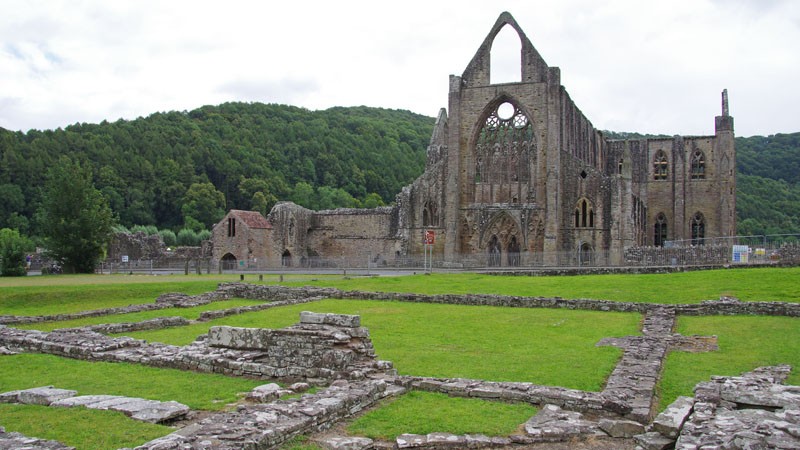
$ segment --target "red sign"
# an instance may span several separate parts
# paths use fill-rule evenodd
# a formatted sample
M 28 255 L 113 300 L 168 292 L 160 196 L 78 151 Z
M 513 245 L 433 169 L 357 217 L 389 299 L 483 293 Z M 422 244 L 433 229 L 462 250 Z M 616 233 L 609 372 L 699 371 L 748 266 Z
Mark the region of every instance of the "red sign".
M 423 243 L 427 245 L 433 245 L 435 241 L 435 234 L 433 230 L 425 230 L 424 233 L 423 239 Z

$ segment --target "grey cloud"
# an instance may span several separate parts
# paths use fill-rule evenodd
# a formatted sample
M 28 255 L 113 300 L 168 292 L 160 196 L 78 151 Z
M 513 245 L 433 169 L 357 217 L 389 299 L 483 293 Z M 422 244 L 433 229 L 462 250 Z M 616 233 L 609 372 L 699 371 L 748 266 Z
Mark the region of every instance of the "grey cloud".
M 239 100 L 257 100 L 272 103 L 279 103 L 298 104 L 304 98 L 318 91 L 320 87 L 315 80 L 305 79 L 253 80 L 238 79 L 219 85 L 216 90 L 218 93 L 230 96 L 234 99 Z

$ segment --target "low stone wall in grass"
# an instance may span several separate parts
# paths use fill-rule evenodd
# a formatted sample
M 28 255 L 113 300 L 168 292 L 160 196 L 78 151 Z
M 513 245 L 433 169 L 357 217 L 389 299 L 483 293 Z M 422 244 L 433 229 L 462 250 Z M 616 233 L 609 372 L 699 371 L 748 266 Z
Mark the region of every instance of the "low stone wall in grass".
M 447 294 L 433 295 L 406 293 L 347 291 L 331 288 L 270 286 L 254 285 L 243 283 L 224 283 L 217 289 L 227 294 L 234 293 L 236 297 L 267 300 L 280 299 L 337 298 L 359 300 L 384 300 L 421 303 L 536 308 L 545 308 L 644 313 L 658 309 L 673 309 L 677 315 L 766 315 L 800 317 L 800 303 L 780 302 L 743 302 L 731 297 L 723 297 L 718 300 L 710 300 L 695 304 L 682 305 L 628 302 L 621 302 L 606 300 L 578 299 L 566 299 L 558 297 L 530 297 L 483 294 Z
M 192 448 L 240 449 L 273 449 L 296 436 L 309 434 L 329 429 L 343 419 L 351 417 L 372 406 L 380 399 L 404 392 L 401 388 L 391 386 L 379 379 L 348 383 L 340 380 L 321 392 L 306 394 L 297 399 L 281 400 L 272 403 L 240 406 L 236 411 L 217 413 L 190 427 L 136 447 L 136 450 L 174 450 Z

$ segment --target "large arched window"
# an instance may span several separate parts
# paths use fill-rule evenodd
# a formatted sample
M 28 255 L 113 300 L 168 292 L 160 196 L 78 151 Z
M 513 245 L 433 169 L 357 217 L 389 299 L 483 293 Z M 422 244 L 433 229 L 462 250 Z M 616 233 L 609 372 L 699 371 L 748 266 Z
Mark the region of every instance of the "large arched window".
M 663 150 L 659 150 L 656 154 L 654 158 L 653 164 L 654 178 L 656 180 L 666 180 L 668 176 L 668 160 L 666 155 Z
M 424 205 L 423 210 L 423 226 L 428 227 L 426 226 L 439 227 L 439 218 L 438 209 L 436 203 L 431 201 L 427 201 Z
M 692 217 L 691 226 L 691 233 L 692 245 L 703 245 L 705 236 L 705 222 L 703 214 L 698 212 Z
M 592 204 L 586 199 L 580 199 L 576 207 L 574 215 L 575 223 L 576 228 L 594 228 L 594 214 Z
M 532 162 L 535 158 L 533 125 L 530 119 L 520 107 L 510 101 L 504 101 L 492 110 L 482 125 L 475 143 L 474 154 L 474 163 L 475 201 L 481 203 L 516 203 L 525 201 L 529 190 L 526 185 L 529 181 Z
M 691 179 L 705 179 L 705 157 L 703 151 L 697 150 L 692 154 L 691 165 Z
M 658 247 L 663 247 L 667 239 L 667 221 L 666 217 L 662 212 L 656 217 L 656 221 L 654 227 L 654 245 Z
M 516 236 L 512 236 L 509 243 L 507 247 L 507 258 L 509 266 L 520 266 L 520 246 L 517 240 Z

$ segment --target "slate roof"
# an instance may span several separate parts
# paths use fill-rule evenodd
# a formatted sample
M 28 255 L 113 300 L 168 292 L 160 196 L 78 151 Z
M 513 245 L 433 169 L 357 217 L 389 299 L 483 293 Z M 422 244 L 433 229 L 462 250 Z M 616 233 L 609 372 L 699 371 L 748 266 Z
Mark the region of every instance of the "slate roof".
M 250 228 L 255 229 L 271 229 L 272 227 L 269 221 L 259 212 L 255 211 L 235 210 L 231 210 L 229 214 L 233 215 Z

